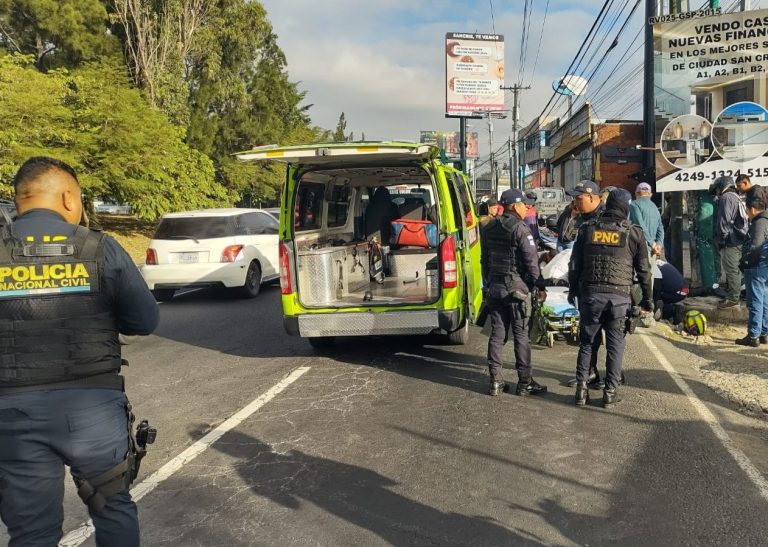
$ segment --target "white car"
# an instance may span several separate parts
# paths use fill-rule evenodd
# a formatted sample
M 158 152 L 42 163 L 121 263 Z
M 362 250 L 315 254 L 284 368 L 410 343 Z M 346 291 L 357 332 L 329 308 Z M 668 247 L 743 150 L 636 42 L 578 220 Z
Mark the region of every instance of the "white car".
M 278 244 L 278 222 L 271 214 L 259 209 L 232 208 L 200 210 L 167 214 L 163 216 L 149 245 L 146 256 L 146 264 L 141 267 L 141 273 L 158 301 L 170 301 L 178 289 L 218 286 L 234 288 L 244 297 L 251 298 L 258 294 L 262 283 L 279 277 Z

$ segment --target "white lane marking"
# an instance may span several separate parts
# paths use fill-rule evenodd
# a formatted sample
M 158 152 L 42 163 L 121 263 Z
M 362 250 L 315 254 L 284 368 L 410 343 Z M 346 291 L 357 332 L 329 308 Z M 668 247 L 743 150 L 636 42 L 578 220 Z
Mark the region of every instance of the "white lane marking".
M 744 452 L 739 449 L 706 405 L 698 398 L 690 387 L 647 335 L 643 334 L 641 338 L 672 378 L 716 436 L 741 468 L 755 485 L 764 499 L 768 502 L 768 482 L 751 462 Z
M 202 453 L 225 434 L 240 424 L 307 372 L 312 367 L 304 366 L 296 369 L 283 379 L 245 407 L 241 409 L 178 455 L 164 465 L 149 477 L 136 485 L 131 491 L 131 496 L 136 503 L 153 490 L 162 482 L 170 477 Z M 94 531 L 92 521 L 90 520 L 68 534 L 59 542 L 59 547 L 77 547 L 87 540 Z

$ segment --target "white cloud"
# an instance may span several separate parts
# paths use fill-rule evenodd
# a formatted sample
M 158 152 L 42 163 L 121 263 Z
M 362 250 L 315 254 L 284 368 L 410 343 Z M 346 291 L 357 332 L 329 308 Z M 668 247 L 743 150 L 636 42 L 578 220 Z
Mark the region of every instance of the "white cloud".
M 368 139 L 403 138 L 417 140 L 421 129 L 458 129 L 458 120 L 444 118 L 444 34 L 453 31 L 491 31 L 490 11 L 476 2 L 427 0 L 416 2 L 401 0 L 378 2 L 351 0 L 264 0 L 264 4 L 287 58 L 290 77 L 306 92 L 313 124 L 334 129 L 340 113 L 344 111 L 351 131 L 359 138 L 363 131 Z M 602 0 L 589 0 L 578 3 L 552 0 L 542 40 L 536 72 L 531 82 L 532 88 L 521 96 L 521 120 L 526 123 L 538 114 L 551 96 L 551 82 L 563 74 L 593 22 Z M 508 78 L 517 80 L 522 1 L 506 11 L 496 2 L 495 25 L 497 33 L 505 35 Z M 529 83 L 538 45 L 543 3 L 537 3 L 531 25 L 524 83 Z M 495 142 L 499 144 L 508 137 L 511 124 L 507 119 L 496 122 Z M 484 121 L 470 122 L 479 133 L 483 150 L 487 141 Z

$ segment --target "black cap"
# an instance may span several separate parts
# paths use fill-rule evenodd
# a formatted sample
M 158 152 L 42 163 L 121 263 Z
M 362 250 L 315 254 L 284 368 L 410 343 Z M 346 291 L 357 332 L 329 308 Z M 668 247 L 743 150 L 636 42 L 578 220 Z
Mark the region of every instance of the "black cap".
M 746 207 L 752 207 L 758 210 L 762 210 L 766 209 L 766 199 L 765 190 L 762 186 L 755 185 L 747 192 L 746 203 Z
M 584 194 L 600 195 L 600 189 L 598 185 L 594 182 L 590 180 L 583 180 L 578 183 L 571 189 L 566 191 L 566 194 L 573 197 Z
M 519 203 L 521 202 L 527 205 L 531 205 L 536 201 L 531 199 L 525 194 L 521 191 L 517 189 L 509 189 L 504 191 L 501 195 L 499 202 L 504 206 L 515 203 Z
M 622 188 L 616 188 L 611 190 L 606 201 L 606 207 L 609 208 L 613 204 L 618 202 L 623 204 L 629 206 L 632 200 L 632 196 L 629 191 Z

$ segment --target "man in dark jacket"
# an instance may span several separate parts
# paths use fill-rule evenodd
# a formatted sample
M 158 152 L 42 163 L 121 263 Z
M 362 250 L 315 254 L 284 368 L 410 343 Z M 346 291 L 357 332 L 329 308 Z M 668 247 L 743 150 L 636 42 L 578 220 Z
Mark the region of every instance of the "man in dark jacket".
M 540 274 L 536 244 L 524 221 L 528 203 L 532 202 L 518 189 L 508 189 L 501 195 L 500 203 L 504 208 L 504 214 L 489 221 L 483 228 L 481 237 L 482 253 L 482 271 L 491 327 L 487 354 L 490 376 L 489 394 L 495 396 L 507 388 L 502 376 L 503 362 L 503 348 L 511 331 L 514 342 L 515 364 L 518 375 L 518 381 L 515 393 L 521 396 L 544 394 L 548 389 L 534 380 L 532 375 L 530 341 L 528 335 L 531 306 L 530 291 L 538 287 L 538 298 L 543 301 L 546 297 L 544 281 Z
M 744 273 L 746 289 L 746 304 L 749 312 L 747 337 L 736 340 L 736 344 L 754 347 L 768 343 L 768 213 L 766 209 L 767 198 L 764 189 L 758 186 L 753 186 L 749 193 L 746 205 L 746 209 L 751 221 L 749 231 L 743 246 L 742 258 L 739 265 Z
M 13 179 L 19 215 L 10 228 L 0 229 L 0 343 L 0 515 L 10 534 L 10 545 L 57 545 L 62 535 L 65 464 L 69 466 L 81 497 L 88 505 L 98 546 L 139 546 L 138 511 L 128 492 L 131 448 L 129 410 L 120 369 L 122 363 L 118 335 L 148 335 L 158 324 L 158 306 L 135 265 L 116 240 L 78 225 L 82 216 L 82 196 L 75 172 L 65 163 L 46 157 L 33 157 L 23 164 Z
M 569 272 L 569 303 L 578 305 L 580 313 L 580 346 L 577 361 L 577 383 L 575 401 L 581 407 L 589 401 L 589 392 L 587 384 L 593 349 L 601 330 L 605 330 L 607 351 L 605 386 L 603 396 L 603 405 L 608 406 L 619 401 L 618 388 L 620 384 L 622 363 L 625 346 L 625 320 L 631 300 L 631 289 L 635 275 L 639 280 L 642 292 L 641 307 L 648 312 L 652 310 L 651 275 L 645 238 L 641 228 L 632 224 L 628 219 L 631 196 L 625 189 L 613 190 L 606 203 L 606 210 L 601 216 L 582 225 L 573 249 Z
M 748 221 L 732 177 L 720 177 L 715 183 L 718 196 L 714 241 L 718 248 L 723 271 L 725 275 L 727 286 L 727 297 L 717 305 L 721 310 L 740 306 L 740 296 L 742 280 L 742 276 L 738 266 L 741 259 L 741 250 L 746 234 Z

